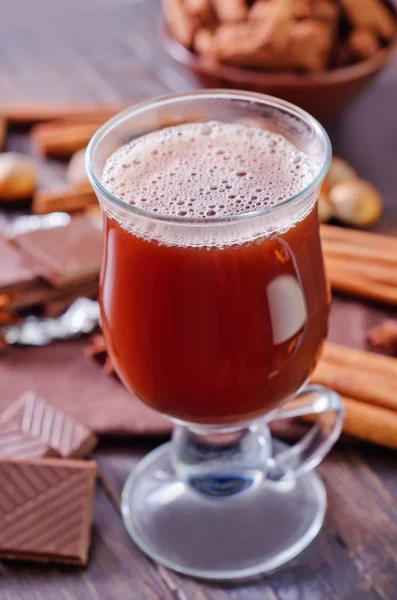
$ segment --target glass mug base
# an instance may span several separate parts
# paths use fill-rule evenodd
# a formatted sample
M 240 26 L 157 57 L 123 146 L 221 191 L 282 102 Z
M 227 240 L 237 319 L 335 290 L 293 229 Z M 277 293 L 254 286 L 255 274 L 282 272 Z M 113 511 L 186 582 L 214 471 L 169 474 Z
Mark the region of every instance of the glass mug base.
M 171 444 L 167 442 L 142 460 L 126 481 L 122 496 L 122 514 L 125 525 L 134 542 L 152 559 L 175 571 L 196 577 L 215 580 L 245 579 L 277 569 L 295 557 L 307 547 L 320 531 L 326 510 L 326 494 L 324 486 L 318 475 L 312 471 L 299 477 L 270 481 L 265 477 L 249 489 L 228 497 L 213 498 L 200 494 L 181 481 L 174 468 L 171 453 Z M 277 440 L 273 440 L 273 456 L 285 450 L 286 446 Z
M 127 479 L 122 495 L 121 504 L 124 523 L 133 540 L 151 558 L 173 570 L 186 574 L 207 579 L 227 580 L 248 578 L 271 571 L 283 565 L 299 554 L 317 535 L 323 522 L 326 508 L 326 495 L 323 483 L 313 470 L 323 459 L 339 436 L 343 420 L 342 399 L 334 392 L 318 385 L 308 385 L 297 396 L 258 420 L 247 424 L 224 427 L 180 424 L 175 427 L 171 443 L 162 446 L 145 457 Z M 272 439 L 268 425 L 273 420 L 301 417 L 317 414 L 317 421 L 300 440 L 290 447 Z

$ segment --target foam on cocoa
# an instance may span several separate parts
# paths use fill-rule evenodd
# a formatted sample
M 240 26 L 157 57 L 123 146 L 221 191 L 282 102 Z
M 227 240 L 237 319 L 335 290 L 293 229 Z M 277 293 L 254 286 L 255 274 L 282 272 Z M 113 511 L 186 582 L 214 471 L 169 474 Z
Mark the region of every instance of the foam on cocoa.
M 215 218 L 235 216 L 256 211 L 276 205 L 302 191 L 313 179 L 312 166 L 307 156 L 298 150 L 283 137 L 275 133 L 239 124 L 208 122 L 187 124 L 168 128 L 145 135 L 118 149 L 107 161 L 103 172 L 102 183 L 109 192 L 128 203 L 159 215 L 208 220 Z

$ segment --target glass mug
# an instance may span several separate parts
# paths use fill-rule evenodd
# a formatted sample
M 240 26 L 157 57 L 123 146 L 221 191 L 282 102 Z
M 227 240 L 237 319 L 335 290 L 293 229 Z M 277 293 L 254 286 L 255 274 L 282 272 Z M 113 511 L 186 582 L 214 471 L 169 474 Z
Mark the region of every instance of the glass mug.
M 103 330 L 112 360 L 123 383 L 137 394 L 142 401 L 175 423 L 172 441 L 151 452 L 128 477 L 121 497 L 124 523 L 135 542 L 152 558 L 178 572 L 211 579 L 240 579 L 273 570 L 294 557 L 309 544 L 321 528 L 327 503 L 324 486 L 314 470 L 340 435 L 343 417 L 342 403 L 336 392 L 306 383 L 316 363 L 327 331 L 329 303 L 322 259 L 316 203 L 319 191 L 331 159 L 330 141 L 320 124 L 306 112 L 284 101 L 255 93 L 213 90 L 162 98 L 135 106 L 110 120 L 96 133 L 87 150 L 86 168 L 103 210 L 105 243 L 100 296 Z M 310 159 L 313 170 L 311 181 L 300 193 L 275 205 L 241 215 L 212 217 L 203 219 L 162 215 L 130 204 L 111 194 L 101 183 L 103 168 L 110 155 L 132 139 L 171 125 L 212 121 L 257 125 L 280 134 Z M 302 439 L 290 448 L 271 437 L 268 424 L 275 419 L 286 419 L 311 414 L 319 415 L 315 424 Z

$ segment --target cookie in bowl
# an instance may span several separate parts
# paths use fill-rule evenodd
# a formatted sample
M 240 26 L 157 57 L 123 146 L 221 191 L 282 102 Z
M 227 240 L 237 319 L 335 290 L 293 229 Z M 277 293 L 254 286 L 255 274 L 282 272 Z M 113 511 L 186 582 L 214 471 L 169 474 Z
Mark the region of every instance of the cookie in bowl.
M 319 117 L 330 116 L 337 113 L 353 99 L 357 94 L 387 63 L 396 44 L 397 20 L 395 10 L 382 0 L 256 0 L 248 2 L 243 0 L 163 0 L 165 23 L 163 30 L 166 47 L 175 58 L 193 70 L 207 86 L 237 87 L 276 95 L 298 104 Z

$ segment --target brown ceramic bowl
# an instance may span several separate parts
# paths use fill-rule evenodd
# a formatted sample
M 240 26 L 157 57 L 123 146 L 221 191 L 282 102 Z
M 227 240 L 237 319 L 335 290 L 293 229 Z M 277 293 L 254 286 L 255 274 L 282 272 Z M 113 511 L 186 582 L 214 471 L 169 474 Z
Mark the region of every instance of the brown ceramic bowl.
M 212 64 L 186 49 L 173 38 L 164 24 L 161 24 L 161 33 L 165 46 L 169 53 L 179 62 L 193 71 L 200 79 L 205 87 L 218 87 L 241 89 L 264 93 L 278 97 L 294 103 L 320 119 L 330 118 L 341 112 L 370 82 L 387 64 L 397 46 L 397 38 L 388 46 L 369 59 L 353 65 L 325 72 L 304 74 L 268 72 L 217 64 Z

